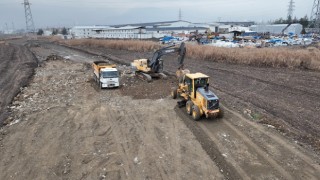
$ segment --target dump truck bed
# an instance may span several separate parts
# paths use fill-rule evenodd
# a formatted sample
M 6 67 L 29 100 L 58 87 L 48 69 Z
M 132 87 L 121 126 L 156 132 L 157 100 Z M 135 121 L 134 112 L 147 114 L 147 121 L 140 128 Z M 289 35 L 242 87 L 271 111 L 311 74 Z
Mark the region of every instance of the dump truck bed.
M 95 71 L 100 72 L 100 69 L 105 68 L 116 68 L 116 65 L 115 64 L 111 64 L 105 61 L 94 61 L 92 65 Z

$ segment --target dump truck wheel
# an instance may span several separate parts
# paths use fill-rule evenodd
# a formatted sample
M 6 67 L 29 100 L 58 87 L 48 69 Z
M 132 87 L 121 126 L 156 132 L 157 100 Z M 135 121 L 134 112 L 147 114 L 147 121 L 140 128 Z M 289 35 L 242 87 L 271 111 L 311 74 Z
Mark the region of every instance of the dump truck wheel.
M 100 84 L 100 89 L 103 89 L 102 84 L 100 81 L 99 86 Z
M 192 114 L 193 102 L 190 100 L 188 100 L 186 104 L 186 108 L 187 114 L 191 115 Z
M 198 121 L 200 118 L 200 110 L 198 106 L 194 105 L 192 109 L 193 109 L 192 112 L 192 116 L 195 121 Z
M 175 88 L 171 93 L 172 98 L 175 99 L 177 98 L 177 88 Z

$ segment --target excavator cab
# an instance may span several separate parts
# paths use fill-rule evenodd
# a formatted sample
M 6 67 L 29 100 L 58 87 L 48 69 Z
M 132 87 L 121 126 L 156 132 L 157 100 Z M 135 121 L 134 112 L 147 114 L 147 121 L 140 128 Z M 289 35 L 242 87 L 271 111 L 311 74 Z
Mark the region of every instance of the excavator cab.
M 182 42 L 179 47 L 175 47 L 175 45 L 164 47 L 156 51 L 150 59 L 140 59 L 134 60 L 131 64 L 132 69 L 138 77 L 149 82 L 151 82 L 153 77 L 154 78 L 161 78 L 166 79 L 167 77 L 163 72 L 163 61 L 161 57 L 168 54 L 177 53 L 178 57 L 179 68 L 183 67 L 184 58 L 186 53 L 186 48 L 184 42 Z

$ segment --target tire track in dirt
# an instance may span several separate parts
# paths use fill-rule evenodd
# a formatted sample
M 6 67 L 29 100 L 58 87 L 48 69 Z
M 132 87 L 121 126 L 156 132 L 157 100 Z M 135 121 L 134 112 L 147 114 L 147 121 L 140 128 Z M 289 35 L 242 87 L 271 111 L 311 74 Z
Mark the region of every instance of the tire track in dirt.
M 274 110 L 277 109 L 281 109 L 279 108 L 272 107 L 265 104 L 261 104 L 262 100 L 260 101 L 248 101 L 247 97 L 233 94 L 226 91 L 218 86 L 214 85 L 211 85 L 211 89 L 215 91 L 219 91 L 232 97 L 238 99 L 259 109 L 263 112 L 264 111 L 269 112 L 267 113 L 272 113 L 271 115 L 281 119 L 283 123 L 287 124 L 286 125 L 286 128 L 290 128 L 291 129 L 286 131 L 290 131 L 294 130 L 296 134 L 296 136 L 300 132 L 301 132 L 299 128 L 304 127 L 306 125 L 311 128 L 305 128 L 303 129 L 307 129 L 315 135 L 318 135 L 316 129 L 320 129 L 320 125 L 310 121 L 294 121 L 290 123 L 284 120 L 287 119 L 292 119 L 288 117 L 287 117 L 290 113 L 286 111 Z M 303 135 L 299 134 L 301 135 L 297 137 L 304 139 Z M 303 133 L 306 134 L 305 130 Z M 281 106 L 276 106 L 279 107 Z
M 233 165 L 229 165 L 229 167 L 232 166 L 237 170 L 242 179 L 248 179 L 257 177 L 262 174 L 264 174 L 267 172 L 273 172 L 271 178 L 281 177 L 285 179 L 294 179 L 294 177 L 301 177 L 299 178 L 307 177 L 311 179 L 316 179 L 319 175 L 320 169 L 316 162 L 309 157 L 303 154 L 298 150 L 295 149 L 290 145 L 286 142 L 275 135 L 273 135 L 270 137 L 273 141 L 269 143 L 279 143 L 282 147 L 277 150 L 283 148 L 286 150 L 283 152 L 290 152 L 294 158 L 295 162 L 303 161 L 298 164 L 292 167 L 300 167 L 306 170 L 302 173 L 297 169 L 293 169 L 288 165 L 284 165 L 283 163 L 292 161 L 291 160 L 288 154 L 288 158 L 283 161 L 283 157 L 277 157 L 269 152 L 264 148 L 265 146 L 253 141 L 252 137 L 247 135 L 242 132 L 231 123 L 229 117 L 222 120 L 213 124 L 204 119 L 202 122 L 196 122 L 199 124 L 194 124 L 194 126 L 198 126 L 202 128 L 207 136 L 208 135 L 212 142 L 207 142 L 205 143 L 211 146 L 203 146 L 209 155 L 213 148 L 221 147 L 226 146 L 219 142 L 216 132 L 219 132 L 219 130 L 223 130 L 223 132 L 228 132 L 229 134 L 233 134 L 232 138 L 236 138 L 238 142 L 244 141 L 245 145 L 252 153 L 251 154 L 258 153 L 258 159 L 254 160 L 264 164 L 265 161 L 268 164 L 260 174 L 259 172 L 259 167 L 254 171 L 255 167 L 251 167 L 251 169 L 243 169 L 244 165 L 239 166 L 239 161 L 235 159 L 228 157 L 228 161 Z M 191 129 L 196 129 L 193 125 L 190 117 L 185 117 L 185 115 L 181 115 L 181 110 L 176 109 L 177 113 L 182 119 L 184 118 L 188 119 L 185 122 L 196 137 L 201 136 L 198 132 Z M 214 154 L 220 156 L 219 162 L 222 162 L 221 158 L 223 158 L 221 151 L 215 150 Z M 250 125 L 254 122 L 248 124 L 260 132 L 263 127 L 257 128 L 258 125 Z M 210 156 L 214 162 L 217 162 L 216 156 Z M 248 122 L 242 117 L 235 116 L 243 121 Z M 227 109 L 230 114 L 234 114 L 234 112 Z M 270 135 L 265 132 L 263 134 L 269 137 Z M 255 176 L 253 172 L 259 173 Z M 262 138 L 262 139 L 266 140 L 266 137 Z M 238 156 L 242 156 L 238 152 Z M 255 164 L 255 161 L 250 163 Z M 269 175 L 265 175 L 264 179 L 265 178 Z M 270 169 L 269 171 L 265 169 Z M 251 177 L 249 178 L 249 173 Z M 217 145 L 211 144 L 213 143 Z
M 298 88 L 294 87 L 292 87 L 277 83 L 269 81 L 264 80 L 256 77 L 251 77 L 253 76 L 243 74 L 239 72 L 228 70 L 227 69 L 215 68 L 207 66 L 208 69 L 212 70 L 216 70 L 230 74 L 237 75 L 237 76 L 241 76 L 247 79 L 251 79 L 262 83 L 274 86 L 277 86 L 283 89 L 287 89 L 286 90 L 298 92 L 302 94 L 310 96 L 314 98 L 319 98 L 320 96 L 320 94 L 313 92 L 312 92 Z
M 230 128 L 228 129 L 231 129 L 226 131 L 232 131 L 238 136 L 235 136 L 245 142 L 246 146 L 249 147 L 250 150 L 254 149 L 254 152 L 258 154 L 260 160 L 264 159 L 264 163 L 265 162 L 269 163 L 271 167 L 277 171 L 286 179 L 293 179 L 293 176 L 287 172 L 284 168 L 273 159 L 268 156 L 260 147 L 251 141 L 249 137 L 237 129 L 225 120 L 221 122 L 228 126 L 224 129 Z M 205 128 L 207 127 L 203 126 L 201 127 Z
M 263 148 L 259 148 L 260 154 L 264 155 L 267 161 L 271 161 L 272 164 L 283 172 L 289 172 L 293 177 L 297 177 L 302 178 L 308 177 L 308 179 L 317 179 L 317 177 L 320 177 L 320 165 L 319 160 L 315 157 L 312 158 L 300 152 L 304 152 L 300 147 L 295 144 L 290 143 L 279 137 L 279 135 L 270 133 L 270 130 L 265 130 L 265 128 L 247 120 L 238 113 L 229 109 L 225 107 L 223 108 L 238 118 L 242 120 L 241 123 L 236 123 L 234 119 L 227 118 L 223 121 L 230 129 L 237 133 L 241 137 L 250 143 Z M 275 146 L 276 152 L 272 151 Z M 300 166 L 299 170 L 296 168 Z M 265 141 L 261 141 L 262 138 Z M 293 166 L 289 164 L 295 164 Z M 280 168 L 276 166 L 281 166 Z M 250 133 L 250 135 L 247 134 Z
M 208 135 L 196 124 L 196 122 L 190 120 L 190 117 L 187 116 L 185 112 L 176 106 L 174 109 L 178 115 L 183 121 L 190 130 L 195 136 L 196 138 L 200 143 L 202 147 L 206 152 L 214 163 L 218 166 L 221 172 L 227 180 L 228 179 L 240 179 L 248 177 L 246 174 L 239 174 L 239 173 L 235 167 L 225 160 L 214 141 L 212 141 Z
M 307 156 L 299 151 L 301 150 L 299 146 L 293 145 L 294 144 L 288 145 L 289 144 L 285 140 L 281 138 L 277 135 L 265 130 L 265 128 L 245 118 L 240 114 L 230 109 L 225 106 L 223 106 L 225 110 L 226 110 L 230 113 L 231 113 L 239 119 L 241 119 L 243 123 L 244 123 L 258 131 L 266 136 L 270 137 L 274 142 L 284 147 L 293 154 L 295 154 L 301 158 L 305 163 L 310 164 L 314 164 L 315 160 Z M 229 122 L 234 123 L 230 120 L 229 118 Z M 319 171 L 320 173 L 320 168 Z M 300 150 L 297 150 L 298 149 Z

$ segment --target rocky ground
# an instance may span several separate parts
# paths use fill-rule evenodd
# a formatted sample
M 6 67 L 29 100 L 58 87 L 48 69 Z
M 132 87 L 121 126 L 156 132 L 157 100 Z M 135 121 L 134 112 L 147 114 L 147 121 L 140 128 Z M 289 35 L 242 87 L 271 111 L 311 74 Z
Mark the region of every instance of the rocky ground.
M 267 83 L 257 79 L 261 76 L 258 72 L 269 73 L 263 69 L 231 65 L 227 68 L 226 74 L 222 74 L 223 65 L 218 65 L 220 69 L 206 72 L 221 73 L 219 77 L 212 79 L 213 89 L 222 99 L 226 112 L 224 118 L 219 120 L 212 119 L 195 122 L 183 110 L 176 107 L 176 100 L 172 100 L 169 95 L 172 88 L 176 86 L 176 79 L 170 76 L 168 80 L 157 80 L 151 83 L 144 82 L 129 73 L 130 67 L 121 64 L 128 64 L 130 52 L 113 51 L 92 53 L 68 48 L 46 42 L 38 42 L 22 48 L 31 49 L 41 66 L 35 69 L 35 73 L 29 85 L 25 87 L 9 106 L 10 117 L 6 119 L 8 124 L 0 130 L 0 179 L 318 179 L 320 175 L 320 160 L 315 149 L 307 146 L 308 142 L 294 140 L 270 122 L 283 122 L 288 121 L 285 117 L 270 113 L 269 108 L 259 113 L 262 106 L 256 107 L 252 99 L 261 93 L 261 98 L 269 87 L 260 83 Z M 93 80 L 90 62 L 103 59 L 121 62 L 118 66 L 122 75 L 120 88 L 100 90 Z M 217 65 L 198 63 L 199 67 L 217 68 Z M 167 70 L 172 73 L 175 68 L 174 64 L 166 63 Z M 264 78 L 269 84 L 280 76 Z M 26 41 L 14 41 L 12 46 L 21 46 Z M 252 69 L 252 73 L 240 76 L 245 69 Z M 306 72 L 304 77 L 318 75 L 314 72 Z M 317 93 L 317 89 L 309 88 L 304 91 Z M 130 59 L 144 55 L 136 53 L 131 55 Z M 238 83 L 240 77 L 248 80 Z M 276 117 L 265 123 L 261 120 L 269 120 L 272 116 Z M 317 112 L 308 117 L 308 122 Z M 284 110 L 291 107 L 283 105 Z M 287 81 L 281 81 L 285 87 Z M 288 74 L 289 82 L 293 81 Z M 285 97 L 283 101 L 290 103 Z M 277 72 L 270 69 L 273 74 Z M 247 88 L 241 87 L 243 83 Z M 199 71 L 196 67 L 193 71 Z M 243 97 L 236 93 L 242 93 Z

